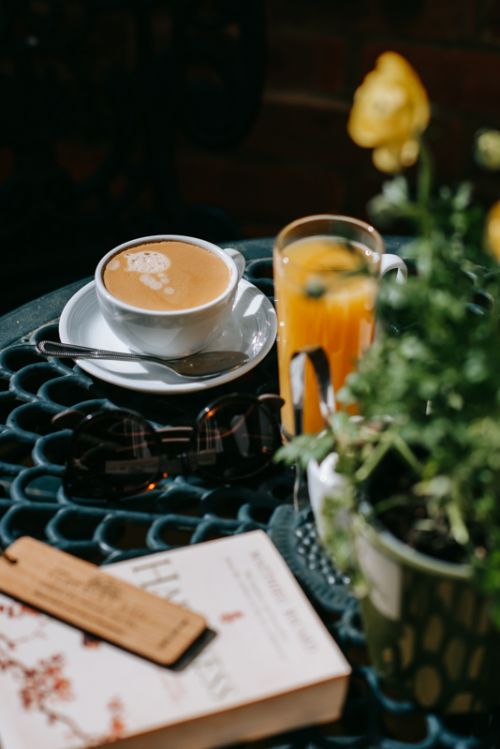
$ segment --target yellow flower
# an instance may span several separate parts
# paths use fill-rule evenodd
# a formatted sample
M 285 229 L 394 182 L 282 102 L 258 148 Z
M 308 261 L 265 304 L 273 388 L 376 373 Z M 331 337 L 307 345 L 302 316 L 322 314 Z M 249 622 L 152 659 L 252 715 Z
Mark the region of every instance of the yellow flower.
M 488 250 L 500 261 L 500 200 L 493 205 L 488 214 L 486 222 L 486 242 Z
M 368 74 L 355 94 L 348 124 L 348 132 L 353 141 L 360 146 L 374 149 L 373 160 L 376 167 L 382 171 L 392 173 L 396 172 L 415 163 L 419 153 L 419 137 L 426 128 L 430 119 L 430 108 L 427 93 L 418 76 L 409 63 L 400 54 L 393 52 L 385 52 L 377 60 L 375 69 Z
M 492 129 L 483 129 L 476 134 L 475 151 L 476 162 L 481 166 L 492 171 L 496 171 L 500 169 L 500 131 Z

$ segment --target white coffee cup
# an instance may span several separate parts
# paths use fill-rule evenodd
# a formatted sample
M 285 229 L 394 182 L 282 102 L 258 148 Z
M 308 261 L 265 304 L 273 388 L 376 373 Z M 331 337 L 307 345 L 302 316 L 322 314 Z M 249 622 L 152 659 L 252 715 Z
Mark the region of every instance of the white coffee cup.
M 245 267 L 245 260 L 243 255 L 235 249 L 223 249 L 205 240 L 183 235 L 166 234 L 142 237 L 124 243 L 110 250 L 98 263 L 95 273 L 95 284 L 99 308 L 105 320 L 113 332 L 131 349 L 139 352 L 177 358 L 191 354 L 202 349 L 220 332 L 231 313 L 238 285 Z M 175 310 L 153 310 L 132 305 L 114 296 L 105 286 L 103 276 L 105 267 L 115 255 L 127 249 L 137 246 L 162 241 L 186 242 L 186 253 L 191 245 L 196 245 L 216 255 L 222 260 L 229 270 L 229 281 L 223 293 L 206 303 L 192 308 Z

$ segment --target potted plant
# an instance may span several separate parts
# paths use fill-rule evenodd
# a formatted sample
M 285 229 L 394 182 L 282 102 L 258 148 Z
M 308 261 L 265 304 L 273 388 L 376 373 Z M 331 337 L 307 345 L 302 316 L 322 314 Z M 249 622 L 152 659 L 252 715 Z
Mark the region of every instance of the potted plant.
M 422 137 L 430 118 L 426 91 L 407 62 L 395 53 L 385 53 L 356 93 L 348 130 L 357 144 L 373 148 L 376 166 L 392 173 L 417 162 L 416 188 L 399 173 L 370 204 L 380 219 L 390 217 L 413 221 L 416 233 L 404 252 L 416 270 L 405 284 L 384 283 L 378 297 L 379 334 L 338 396 L 341 406 L 356 406 L 357 417 L 340 408 L 321 435 L 300 435 L 281 450 L 280 458 L 307 466 L 311 501 L 322 509 L 318 518 L 321 537 L 338 565 L 349 571 L 362 597 L 361 609 L 371 660 L 386 683 L 424 707 L 457 713 L 487 709 L 500 703 L 497 675 L 500 670 L 500 273 L 495 253 L 500 247 L 500 203 L 487 216 L 473 204 L 470 185 L 434 190 L 431 163 Z M 500 133 L 484 132 L 478 135 L 478 156 L 487 166 L 499 166 Z

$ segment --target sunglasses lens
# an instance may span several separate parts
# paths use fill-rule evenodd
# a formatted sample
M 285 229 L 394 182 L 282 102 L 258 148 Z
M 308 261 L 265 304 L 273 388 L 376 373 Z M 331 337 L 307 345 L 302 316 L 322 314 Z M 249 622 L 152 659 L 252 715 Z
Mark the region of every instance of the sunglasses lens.
M 271 412 L 256 399 L 232 396 L 226 400 L 222 400 L 206 411 L 198 423 L 198 448 L 197 455 L 200 471 L 218 478 L 228 480 L 248 477 L 257 473 L 271 462 L 274 453 L 281 443 L 279 427 Z
M 73 434 L 64 482 L 65 490 L 69 496 L 85 498 L 111 500 L 140 493 L 159 478 L 160 452 L 158 437 L 152 427 L 141 418 L 128 413 L 117 411 L 109 411 L 92 417 L 80 424 Z

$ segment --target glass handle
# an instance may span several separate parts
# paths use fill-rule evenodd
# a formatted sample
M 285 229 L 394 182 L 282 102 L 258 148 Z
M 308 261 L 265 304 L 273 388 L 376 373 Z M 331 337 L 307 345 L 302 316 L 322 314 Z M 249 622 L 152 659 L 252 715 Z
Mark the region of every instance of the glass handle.
M 382 254 L 380 275 L 382 276 L 391 271 L 395 270 L 397 271 L 396 280 L 399 283 L 403 283 L 406 281 L 408 273 L 406 264 L 399 256 L 392 254 Z

